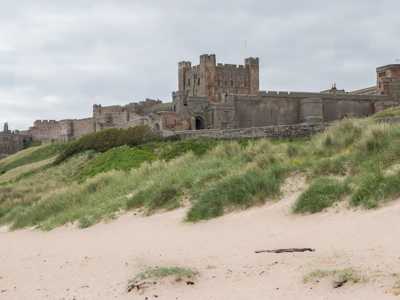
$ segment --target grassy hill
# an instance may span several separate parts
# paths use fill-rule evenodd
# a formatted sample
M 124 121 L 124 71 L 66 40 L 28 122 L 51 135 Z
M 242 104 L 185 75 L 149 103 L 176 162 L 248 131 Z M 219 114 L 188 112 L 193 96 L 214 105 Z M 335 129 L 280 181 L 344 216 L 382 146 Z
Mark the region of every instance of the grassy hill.
M 371 209 L 400 196 L 400 125 L 379 123 L 377 116 L 365 119 L 349 119 L 336 123 L 325 132 L 308 139 L 290 140 L 270 140 L 266 139 L 229 141 L 219 141 L 206 139 L 166 141 L 153 136 L 143 127 L 126 130 L 111 130 L 90 135 L 72 143 L 47 145 L 28 149 L 0 161 L 0 223 L 9 225 L 14 229 L 32 226 L 47 230 L 72 222 L 76 222 L 84 228 L 102 220 L 113 218 L 122 212 L 133 209 L 139 209 L 145 214 L 151 214 L 161 210 L 169 210 L 188 205 L 186 221 L 191 222 L 214 218 L 236 209 L 243 209 L 270 201 L 279 201 L 282 183 L 294 173 L 304 173 L 308 179 L 308 187 L 293 206 L 293 213 L 316 213 L 340 201 L 347 201 L 351 205 Z M 398 108 L 381 113 L 382 117 L 400 115 Z

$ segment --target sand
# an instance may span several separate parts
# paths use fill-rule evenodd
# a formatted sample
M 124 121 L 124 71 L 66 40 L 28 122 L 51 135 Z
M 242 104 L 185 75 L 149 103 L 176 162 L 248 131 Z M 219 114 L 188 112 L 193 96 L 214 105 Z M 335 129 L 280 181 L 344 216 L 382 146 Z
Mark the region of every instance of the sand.
M 293 183 L 286 186 L 284 200 L 241 212 L 235 212 L 217 219 L 196 224 L 186 224 L 182 222 L 186 209 L 144 217 L 129 213 L 110 223 L 100 224 L 84 230 L 69 226 L 46 232 L 27 230 L 8 232 L 4 227 L 0 232 L 0 299 L 153 299 L 227 299 L 232 300 L 273 299 L 347 299 L 356 300 L 399 299 L 392 293 L 396 278 L 391 274 L 400 272 L 400 201 L 396 201 L 381 209 L 372 211 L 357 211 L 338 209 L 310 216 L 294 216 L 290 214 L 290 206 L 300 192 Z M 182 266 L 196 269 L 201 273 L 194 285 L 187 285 L 183 282 L 162 282 L 140 294 L 136 292 L 126 293 L 127 282 L 146 266 Z M 303 277 L 310 272 L 319 269 L 341 269 L 351 267 L 359 271 L 366 278 L 361 283 L 347 284 L 335 290 L 329 278 L 307 284 L 303 284 Z M 253 250 L 285 247 L 311 247 L 317 250 L 312 253 L 280 254 L 255 254 Z

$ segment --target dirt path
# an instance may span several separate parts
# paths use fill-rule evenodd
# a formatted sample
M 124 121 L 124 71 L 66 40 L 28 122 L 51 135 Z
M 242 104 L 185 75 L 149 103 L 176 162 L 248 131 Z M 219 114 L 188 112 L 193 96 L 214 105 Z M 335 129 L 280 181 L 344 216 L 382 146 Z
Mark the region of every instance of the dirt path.
M 64 227 L 47 233 L 28 230 L 13 232 L 0 231 L 0 299 L 77 299 L 171 299 L 206 300 L 297 299 L 363 299 L 399 299 L 391 292 L 395 279 L 391 273 L 400 273 L 400 201 L 379 210 L 364 212 L 345 211 L 324 213 L 312 216 L 292 216 L 288 212 L 291 203 L 296 196 L 296 190 L 283 201 L 238 213 L 234 213 L 212 221 L 192 225 L 182 223 L 184 209 L 145 218 L 128 214 L 109 224 L 100 224 L 85 230 Z M 194 267 L 202 274 L 194 286 L 190 286 L 180 283 L 157 286 L 148 290 L 142 295 L 126 293 L 126 282 L 145 266 L 172 266 Z M 352 266 L 360 271 L 369 281 L 353 285 L 348 284 L 338 289 L 333 289 L 329 281 L 323 280 L 319 283 L 303 284 L 304 275 L 317 269 L 340 269 Z M 255 254 L 253 250 L 285 247 L 310 247 L 318 249 L 313 253 L 283 254 Z

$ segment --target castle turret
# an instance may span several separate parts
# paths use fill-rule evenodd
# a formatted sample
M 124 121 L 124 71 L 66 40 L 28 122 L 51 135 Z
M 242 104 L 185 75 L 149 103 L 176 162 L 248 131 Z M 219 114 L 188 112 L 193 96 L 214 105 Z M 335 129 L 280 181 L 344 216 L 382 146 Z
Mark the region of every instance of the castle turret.
M 5 133 L 9 133 L 9 129 L 8 124 L 7 122 L 4 123 L 3 132 Z
M 186 87 L 187 74 L 188 74 L 191 69 L 191 62 L 187 61 L 183 61 L 178 63 L 178 91 L 184 91 Z
M 249 85 L 250 89 L 249 90 L 249 94 L 253 95 L 257 95 L 259 92 L 259 58 L 250 57 L 250 58 L 245 59 L 245 65 L 248 70 L 249 74 Z
M 207 96 L 211 101 L 215 101 L 216 99 L 216 58 L 215 54 L 205 54 L 200 56 L 200 73 L 197 79 L 197 83 L 199 87 L 199 95 Z

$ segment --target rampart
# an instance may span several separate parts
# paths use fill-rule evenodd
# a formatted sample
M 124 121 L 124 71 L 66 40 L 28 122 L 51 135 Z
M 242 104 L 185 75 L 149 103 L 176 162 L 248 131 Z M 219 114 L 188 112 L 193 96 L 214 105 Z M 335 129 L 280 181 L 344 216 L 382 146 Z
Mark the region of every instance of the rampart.
M 290 138 L 307 137 L 323 131 L 327 128 L 328 124 L 322 123 L 318 123 L 314 124 L 283 125 L 245 128 L 235 129 L 228 129 L 220 130 L 216 129 L 195 131 L 191 130 L 183 131 L 179 131 L 172 133 L 166 136 L 176 136 L 183 139 L 196 138 L 204 138 L 227 139 L 254 138 Z

